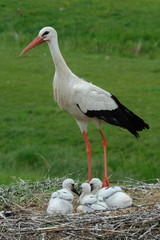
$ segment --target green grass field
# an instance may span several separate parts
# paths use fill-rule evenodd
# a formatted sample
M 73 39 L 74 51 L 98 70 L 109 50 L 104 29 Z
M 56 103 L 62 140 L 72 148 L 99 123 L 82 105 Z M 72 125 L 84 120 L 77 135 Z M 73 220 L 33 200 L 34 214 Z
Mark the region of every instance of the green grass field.
M 143 118 L 150 126 L 150 130 L 143 131 L 139 140 L 135 139 L 130 133 L 114 126 L 104 125 L 103 130 L 108 140 L 108 151 L 109 173 L 112 181 L 126 177 L 141 179 L 159 178 L 160 163 L 159 159 L 160 153 L 160 113 L 159 109 L 160 95 L 160 32 L 159 28 L 160 24 L 159 11 L 160 1 L 137 0 L 133 2 L 128 0 L 89 1 L 67 0 L 57 1 L 51 0 L 41 1 L 25 1 L 25 2 L 2 0 L 0 4 L 0 11 L 1 15 L 0 30 L 1 43 L 0 48 L 0 87 L 1 91 L 0 104 L 1 115 L 0 120 L 1 127 L 0 136 L 0 183 L 8 183 L 13 181 L 12 176 L 33 180 L 48 178 L 60 177 L 70 174 L 74 178 L 79 178 L 83 180 L 87 179 L 87 160 L 84 143 L 79 130 L 73 118 L 59 108 L 53 99 L 52 81 L 54 72 L 54 68 L 47 44 L 43 44 L 19 58 L 19 53 L 38 33 L 41 28 L 48 25 L 55 27 L 58 32 L 61 51 L 67 63 L 75 74 L 109 91 L 120 99 L 119 100 L 134 112 Z M 93 148 L 93 173 L 95 177 L 102 177 L 103 171 L 103 152 L 100 135 L 91 123 L 88 134 Z

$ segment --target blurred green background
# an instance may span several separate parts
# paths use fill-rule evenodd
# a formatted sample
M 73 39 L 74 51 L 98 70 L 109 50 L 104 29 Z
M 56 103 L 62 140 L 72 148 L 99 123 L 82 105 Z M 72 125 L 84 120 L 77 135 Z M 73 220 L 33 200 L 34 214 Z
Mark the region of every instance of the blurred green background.
M 53 98 L 52 81 L 54 73 L 54 67 L 47 44 L 43 44 L 35 48 L 22 57 L 18 55 L 38 33 L 43 26 L 52 26 L 58 31 L 59 42 L 62 53 L 68 65 L 75 74 L 111 92 L 126 106 L 141 117 L 150 125 L 150 129 L 140 133 L 141 137 L 137 140 L 128 132 L 114 126 L 104 125 L 103 130 L 108 140 L 108 153 L 109 173 L 111 181 L 119 179 L 130 178 L 142 179 L 159 178 L 160 160 L 160 113 L 159 109 L 160 95 L 160 0 L 137 0 L 133 1 L 127 0 L 103 0 L 99 1 L 75 0 L 17 1 L 1 0 L 0 7 L 0 37 L 1 41 L 0 48 L 0 125 L 0 182 L 6 184 L 13 181 L 13 176 L 32 180 L 42 180 L 46 178 L 62 177 L 69 174 L 74 178 L 83 180 L 87 179 L 87 160 L 84 143 L 79 129 L 71 116 L 59 109 Z M 103 152 L 100 135 L 95 127 L 90 123 L 88 133 L 93 149 L 93 176 L 103 178 Z

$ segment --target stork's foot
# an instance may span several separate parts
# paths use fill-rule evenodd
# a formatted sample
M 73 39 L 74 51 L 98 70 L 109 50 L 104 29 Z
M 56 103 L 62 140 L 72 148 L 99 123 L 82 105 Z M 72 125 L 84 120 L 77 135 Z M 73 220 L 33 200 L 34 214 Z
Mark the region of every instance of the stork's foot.
M 102 187 L 110 187 L 110 185 L 109 181 L 107 177 L 105 177 L 103 182 Z

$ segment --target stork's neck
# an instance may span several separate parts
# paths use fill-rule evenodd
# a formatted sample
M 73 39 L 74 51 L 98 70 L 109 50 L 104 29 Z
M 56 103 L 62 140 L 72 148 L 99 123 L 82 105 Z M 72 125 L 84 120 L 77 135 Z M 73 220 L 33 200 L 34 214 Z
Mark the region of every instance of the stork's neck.
M 98 193 L 99 188 L 97 187 L 94 189 L 93 189 L 91 193 L 94 195 L 96 195 L 97 191 Z
M 52 39 L 51 39 L 50 43 L 49 41 L 48 43 L 50 50 L 54 63 L 56 72 L 59 73 L 67 74 L 72 73 L 68 66 L 67 65 L 61 53 L 59 48 L 58 39 L 56 38 Z
M 89 191 L 85 190 L 83 190 L 79 198 L 81 203 L 81 201 L 82 201 L 85 196 L 89 195 Z

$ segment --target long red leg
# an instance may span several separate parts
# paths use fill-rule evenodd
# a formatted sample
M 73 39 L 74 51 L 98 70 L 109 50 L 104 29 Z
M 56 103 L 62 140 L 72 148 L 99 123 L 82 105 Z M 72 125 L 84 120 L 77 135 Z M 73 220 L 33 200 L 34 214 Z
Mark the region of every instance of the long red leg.
M 86 151 L 88 158 L 88 182 L 90 182 L 92 178 L 92 174 L 91 159 L 91 151 L 92 151 L 89 140 L 88 139 L 87 135 L 85 131 L 82 132 L 82 133 L 86 146 Z
M 107 162 L 107 141 L 100 128 L 99 131 L 101 135 L 102 139 L 102 143 L 104 152 L 104 178 L 103 187 L 107 187 L 108 186 L 109 188 L 110 184 L 108 179 L 108 175 Z

